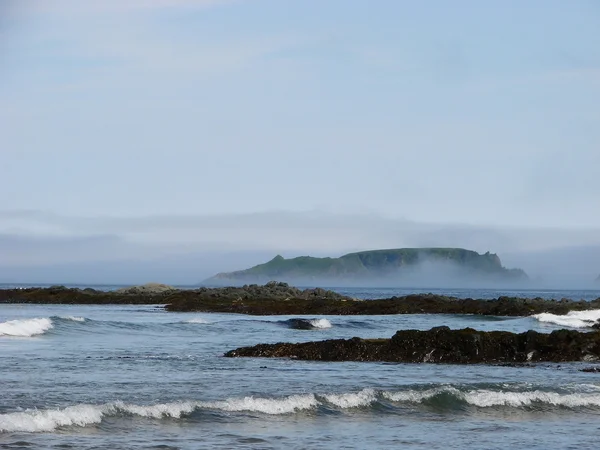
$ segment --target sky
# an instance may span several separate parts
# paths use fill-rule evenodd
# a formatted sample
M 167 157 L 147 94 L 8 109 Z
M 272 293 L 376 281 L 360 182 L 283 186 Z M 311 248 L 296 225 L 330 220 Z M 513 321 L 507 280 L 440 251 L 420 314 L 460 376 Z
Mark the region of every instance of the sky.
M 426 242 L 468 244 L 477 249 L 507 252 L 565 246 L 600 245 L 600 107 L 600 4 L 594 0 L 401 1 L 303 0 L 143 0 L 88 2 L 76 0 L 4 0 L 0 6 L 0 232 L 14 249 L 17 241 L 40 249 L 39 240 L 71 240 L 81 253 L 89 241 L 94 248 L 85 254 L 112 253 L 106 239 L 124 253 L 145 257 L 139 245 L 161 247 L 157 254 L 185 252 L 191 248 L 241 250 L 335 251 Z M 308 235 L 300 231 L 303 220 L 316 222 L 320 232 Z

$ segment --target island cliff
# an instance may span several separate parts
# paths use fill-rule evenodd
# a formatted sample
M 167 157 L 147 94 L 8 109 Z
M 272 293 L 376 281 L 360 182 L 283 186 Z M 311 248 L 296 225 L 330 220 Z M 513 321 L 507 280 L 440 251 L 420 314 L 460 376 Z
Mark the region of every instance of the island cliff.
M 503 267 L 499 257 L 488 252 L 484 254 L 460 248 L 401 248 L 403 249 L 377 250 L 350 253 L 337 258 L 326 257 L 322 258 L 304 256 L 288 259 L 278 255 L 270 261 L 244 270 L 218 274 L 204 281 L 205 284 L 224 285 L 250 283 L 263 283 L 273 279 L 296 284 L 323 284 L 329 282 L 341 284 L 348 282 L 411 283 L 460 280 L 469 282 L 484 281 L 498 282 L 507 281 L 521 281 L 527 279 L 527 275 L 521 269 L 508 269 Z

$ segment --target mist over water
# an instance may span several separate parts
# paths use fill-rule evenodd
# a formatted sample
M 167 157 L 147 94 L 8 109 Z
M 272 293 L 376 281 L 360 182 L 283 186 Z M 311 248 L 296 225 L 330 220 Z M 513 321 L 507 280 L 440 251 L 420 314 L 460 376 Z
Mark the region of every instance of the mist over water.
M 504 267 L 523 269 L 529 276 L 528 286 L 532 288 L 593 289 L 600 274 L 600 229 L 535 229 L 448 224 L 430 224 L 390 218 L 377 214 L 355 214 L 312 212 L 282 212 L 231 215 L 199 216 L 167 216 L 124 218 L 81 218 L 39 213 L 0 213 L 0 282 L 10 283 L 87 284 L 140 284 L 152 281 L 181 285 L 194 285 L 218 273 L 245 269 L 270 260 L 279 253 L 287 258 L 308 255 L 318 257 L 337 257 L 351 252 L 389 248 L 424 247 L 457 247 L 476 251 L 497 253 Z M 438 267 L 435 274 L 425 266 L 414 274 L 414 280 L 392 281 L 392 286 L 449 287 L 464 285 L 483 287 L 499 286 L 497 280 L 480 280 L 476 282 L 451 268 Z M 290 280 L 295 284 L 340 285 L 339 281 L 324 278 L 320 280 Z M 343 284 L 357 286 L 365 281 L 345 280 Z M 17 224 L 21 231 L 17 235 L 13 230 Z M 383 285 L 390 285 L 390 280 L 380 280 Z M 366 282 L 375 286 L 381 282 Z

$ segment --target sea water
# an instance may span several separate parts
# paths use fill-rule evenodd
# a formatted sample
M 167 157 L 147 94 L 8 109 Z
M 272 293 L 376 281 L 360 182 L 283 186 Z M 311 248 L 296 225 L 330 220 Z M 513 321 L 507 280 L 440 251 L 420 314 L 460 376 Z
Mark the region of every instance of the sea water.
M 0 306 L 0 448 L 87 448 L 104 449 L 137 448 L 186 449 L 209 448 L 447 448 L 597 448 L 600 425 L 600 374 L 580 372 L 591 363 L 542 364 L 520 367 L 481 365 L 456 365 L 298 361 L 286 359 L 223 358 L 223 353 L 234 348 L 261 343 L 306 341 L 359 336 L 366 338 L 391 337 L 398 329 L 426 329 L 440 325 L 520 332 L 532 329 L 545 333 L 560 328 L 587 330 L 600 315 L 596 310 L 561 316 L 545 314 L 529 317 L 492 317 L 459 315 L 337 316 L 252 316 L 210 313 L 169 313 L 156 306 L 101 306 L 4 304 Z M 600 291 L 522 292 L 436 290 L 442 294 L 484 298 L 511 295 L 531 297 L 589 299 L 600 297 Z M 365 299 L 410 293 L 399 289 L 339 289 L 346 294 Z M 313 326 L 309 331 L 290 328 L 291 318 L 307 318 Z

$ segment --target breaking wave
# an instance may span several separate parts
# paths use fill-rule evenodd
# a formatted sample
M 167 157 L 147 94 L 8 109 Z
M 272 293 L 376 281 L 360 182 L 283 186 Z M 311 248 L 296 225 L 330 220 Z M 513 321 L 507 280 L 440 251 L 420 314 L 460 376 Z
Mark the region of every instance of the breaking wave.
M 596 386 L 581 385 L 579 392 L 568 391 L 560 392 L 538 389 L 522 391 L 489 388 L 475 389 L 448 385 L 431 388 L 415 388 L 395 392 L 383 391 L 367 388 L 357 392 L 339 393 L 294 395 L 278 398 L 266 398 L 254 397 L 232 398 L 221 401 L 180 401 L 147 405 L 130 404 L 120 401 L 99 405 L 81 404 L 58 409 L 32 410 L 0 414 L 0 432 L 50 432 L 62 427 L 76 426 L 83 427 L 100 423 L 105 417 L 124 416 L 135 416 L 155 419 L 170 418 L 176 419 L 190 415 L 199 410 L 212 410 L 230 412 L 248 412 L 269 415 L 283 415 L 312 410 L 317 412 L 321 407 L 324 413 L 332 409 L 374 408 L 376 404 L 385 404 L 392 407 L 434 406 L 438 408 L 459 409 L 467 407 L 480 408 L 517 408 L 541 411 L 550 408 L 600 408 L 600 388 Z
M 209 324 L 212 323 L 206 320 L 207 319 L 200 318 L 195 318 L 184 321 L 183 323 L 192 324 Z
M 327 329 L 333 326 L 331 322 L 327 319 L 322 318 L 318 319 L 293 318 L 280 322 L 292 329 L 308 330 L 321 329 Z
M 315 328 L 320 329 L 327 329 L 332 327 L 332 323 L 327 319 L 314 319 L 310 320 L 311 325 Z
M 85 322 L 86 320 L 87 319 L 83 317 L 71 316 L 62 316 L 59 318 L 66 320 L 68 320 L 78 322 Z
M 316 407 L 318 403 L 313 394 L 296 395 L 279 399 L 246 397 L 239 399 L 228 399 L 224 401 L 208 402 L 186 401 L 149 405 L 141 405 L 129 404 L 119 401 L 102 405 L 96 405 L 82 404 L 59 409 L 39 410 L 30 410 L 0 415 L 0 432 L 49 432 L 61 427 L 74 426 L 83 427 L 99 423 L 106 417 L 121 415 L 130 415 L 157 419 L 166 418 L 179 418 L 200 409 L 217 410 L 232 412 L 255 412 L 272 415 L 287 414 Z
M 377 392 L 373 389 L 368 388 L 356 393 L 329 394 L 323 395 L 324 399 L 335 406 L 342 408 L 353 408 L 367 406 L 373 403 L 377 400 Z
M 44 333 L 53 327 L 52 319 L 46 318 L 34 318 L 32 319 L 27 319 L 13 320 L 0 323 L 0 336 L 29 337 L 42 334 Z
M 526 407 L 540 405 L 572 408 L 577 407 L 600 407 L 600 392 L 572 393 L 566 393 L 550 392 L 538 390 L 521 392 L 500 391 L 484 389 L 462 391 L 453 387 L 444 387 L 431 390 L 398 392 L 393 393 L 387 392 L 382 393 L 383 397 L 394 402 L 417 403 L 424 403 L 445 398 L 450 400 L 462 402 L 468 405 L 484 408 L 497 406 L 512 407 Z
M 549 313 L 542 313 L 531 316 L 541 322 L 556 324 L 556 325 L 565 326 L 573 328 L 588 328 L 594 326 L 600 318 L 600 310 L 590 310 L 586 311 L 571 311 L 565 315 L 557 315 Z

